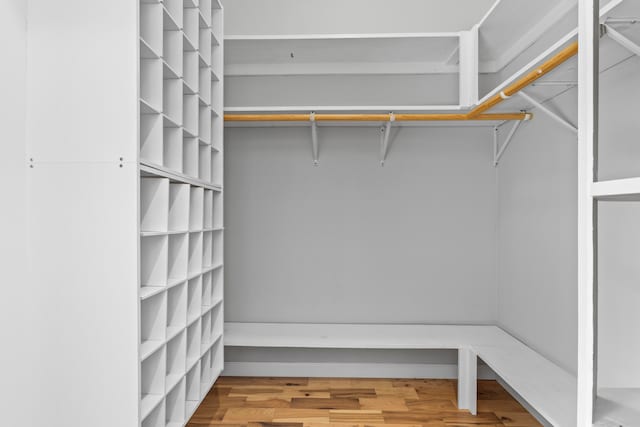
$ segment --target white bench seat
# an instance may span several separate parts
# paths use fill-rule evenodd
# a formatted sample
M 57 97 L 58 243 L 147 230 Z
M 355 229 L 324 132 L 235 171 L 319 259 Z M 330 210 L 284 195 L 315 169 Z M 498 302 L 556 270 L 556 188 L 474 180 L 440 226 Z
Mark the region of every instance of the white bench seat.
M 552 425 L 560 427 L 574 427 L 576 423 L 576 399 L 577 387 L 576 378 L 496 326 L 420 325 L 291 324 L 276 323 L 226 323 L 224 335 L 225 346 L 235 347 L 295 348 L 374 349 L 454 349 L 459 351 L 458 383 L 459 393 L 458 407 L 475 413 L 476 403 L 476 356 L 481 358 L 498 375 Z

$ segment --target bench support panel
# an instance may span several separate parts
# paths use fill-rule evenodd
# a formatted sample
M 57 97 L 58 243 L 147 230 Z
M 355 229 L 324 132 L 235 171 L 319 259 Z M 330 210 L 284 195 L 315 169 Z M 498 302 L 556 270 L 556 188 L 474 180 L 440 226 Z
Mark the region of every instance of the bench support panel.
M 472 415 L 477 415 L 477 354 L 470 349 L 462 348 L 458 350 L 458 408 L 469 410 Z

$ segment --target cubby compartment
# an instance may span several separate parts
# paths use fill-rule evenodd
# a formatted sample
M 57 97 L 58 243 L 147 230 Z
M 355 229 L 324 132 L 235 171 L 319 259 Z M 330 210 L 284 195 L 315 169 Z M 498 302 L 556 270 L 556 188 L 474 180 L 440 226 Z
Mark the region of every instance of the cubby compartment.
M 177 77 L 182 77 L 183 57 L 183 33 L 180 31 L 171 30 L 167 31 L 164 31 L 164 53 L 163 58 L 166 66 L 171 69 L 171 73 Z
M 211 273 L 212 283 L 212 305 L 219 304 L 223 299 L 223 267 L 214 269 Z
M 165 394 L 166 347 L 162 347 L 147 358 L 141 362 L 141 381 L 140 385 L 141 395 L 141 416 L 143 420 L 160 404 Z M 150 414 L 148 418 L 154 418 Z M 161 418 L 164 420 L 164 413 Z
M 209 145 L 211 144 L 211 111 L 208 105 L 204 103 L 204 101 L 200 98 L 199 113 L 199 138 L 202 143 Z M 202 95 L 202 92 L 199 93 Z
M 223 249 L 224 243 L 223 241 L 224 237 L 224 233 L 220 230 L 212 233 L 213 235 L 212 263 L 212 265 L 217 266 L 222 265 L 223 261 Z
M 173 78 L 164 80 L 164 105 L 163 109 L 165 117 L 175 124 L 173 126 L 180 126 L 183 119 L 182 107 L 183 99 L 183 87 L 182 80 Z
M 203 223 L 205 229 L 209 229 L 213 228 L 214 221 L 213 220 L 213 190 L 204 189 L 204 207 L 203 216 L 204 214 Z
M 221 152 L 223 149 L 223 143 L 224 125 L 222 116 L 213 114 L 212 117 L 212 129 L 211 134 L 212 146 L 216 151 Z M 218 108 L 223 109 L 222 104 L 215 103 L 211 106 L 214 110 Z
M 186 51 L 184 54 L 183 60 L 184 86 L 183 93 L 192 95 L 197 93 L 199 89 L 199 64 L 198 53 L 195 51 Z
M 199 94 L 202 101 L 207 105 L 211 105 L 211 71 L 209 67 L 204 67 L 199 69 Z
M 201 68 L 206 66 L 207 68 L 211 66 L 211 57 L 212 35 L 210 29 L 207 27 L 202 27 L 202 20 L 201 22 L 201 26 L 199 30 L 199 49 L 198 51 L 200 60 L 200 64 Z
M 211 351 L 209 349 L 204 354 L 201 361 L 201 388 L 200 395 L 202 399 L 210 389 L 212 378 Z
M 197 407 L 200 401 L 200 362 L 196 359 L 193 365 L 188 372 L 186 376 L 186 413 L 188 419 L 191 416 Z
M 162 3 L 154 3 L 140 2 L 140 37 L 144 45 L 153 51 L 156 57 L 161 57 L 163 53 Z
M 164 127 L 163 162 L 164 166 L 169 169 L 178 172 L 182 172 L 183 161 L 182 156 L 183 158 L 182 129 L 175 127 Z
M 166 331 L 165 329 L 167 314 L 167 308 L 166 293 L 162 292 L 141 301 L 140 306 L 140 353 L 141 359 L 144 359 L 164 344 Z
M 203 309 L 209 308 L 212 304 L 212 272 L 208 272 L 202 275 L 202 305 Z
M 200 342 L 201 336 L 201 323 L 199 318 L 198 320 L 189 325 L 187 329 L 187 367 L 193 366 L 196 362 L 196 361 L 200 359 L 201 353 L 200 354 L 201 346 Z
M 213 265 L 214 257 L 214 231 L 207 231 L 203 233 L 203 257 L 202 264 L 204 268 L 209 267 Z
M 164 232 L 168 230 L 169 187 L 169 180 L 165 178 L 140 177 L 140 229 L 144 232 Z
M 190 206 L 189 202 L 190 198 L 190 185 L 181 183 L 170 183 L 169 194 L 169 204 L 168 227 L 169 231 L 187 231 L 189 228 L 189 212 Z
M 190 323 L 197 319 L 201 316 L 202 310 L 202 278 L 203 277 L 199 276 L 188 281 L 187 314 L 187 322 Z
M 183 97 L 184 102 L 183 107 L 183 128 L 193 136 L 198 136 L 198 131 L 199 105 L 198 96 L 194 94 L 184 94 Z
M 211 30 L 213 35 L 214 41 L 214 45 L 220 45 L 223 41 L 223 16 L 222 9 L 218 7 L 217 2 L 212 2 L 211 25 Z M 214 57 L 214 62 L 217 62 L 215 58 Z M 220 58 L 220 64 L 222 61 Z
M 167 335 L 168 339 L 173 338 L 177 333 L 185 328 L 187 321 L 187 282 L 185 281 L 167 290 Z
M 212 368 L 214 377 L 218 377 L 222 372 L 224 368 L 224 351 L 223 340 L 221 336 L 213 339 L 217 339 L 211 349 L 212 355 Z
M 185 378 L 181 378 L 177 385 L 168 392 L 166 399 L 166 427 L 181 427 L 185 424 L 186 418 L 186 398 L 185 394 L 186 388 L 186 382 Z
M 199 179 L 208 183 L 211 182 L 212 151 L 210 146 L 206 145 L 200 145 L 199 150 Z M 207 108 L 206 113 L 208 114 L 209 110 Z
M 140 259 L 140 283 L 141 287 L 161 287 L 166 286 L 168 274 L 168 235 L 155 235 L 153 236 L 141 236 Z
M 192 186 L 190 190 L 190 212 L 189 227 L 191 231 L 199 231 L 203 229 L 204 221 L 204 190 L 202 187 L 198 187 Z
M 223 108 L 223 102 L 222 98 L 223 94 L 222 88 L 222 84 L 219 80 L 218 73 L 220 71 L 211 70 L 211 77 L 212 79 L 210 87 L 210 102 L 213 116 L 215 117 L 219 116 L 222 112 Z M 212 138 L 213 136 L 213 118 L 212 120 Z
M 141 113 L 162 112 L 163 104 L 163 64 L 161 59 L 156 59 L 140 58 L 140 97 L 145 105 L 141 105 Z
M 221 152 L 213 150 L 212 153 L 212 169 L 211 173 L 212 177 L 211 181 L 214 185 L 219 186 L 223 186 L 223 156 Z
M 171 391 L 182 378 L 184 377 L 186 368 L 186 330 L 183 331 L 171 339 L 167 344 L 166 350 L 167 354 L 166 375 L 166 387 L 167 391 Z
M 211 332 L 212 340 L 215 340 L 223 334 L 224 323 L 223 312 L 223 304 L 219 303 L 211 311 Z
M 140 158 L 142 162 L 153 163 L 153 164 L 162 165 L 164 156 L 163 147 L 163 121 L 161 113 L 151 113 L 149 114 L 141 114 L 140 119 Z
M 213 194 L 213 225 L 214 229 L 219 230 L 223 229 L 223 197 L 222 192 L 214 191 Z
M 188 274 L 192 276 L 201 272 L 202 270 L 202 255 L 203 247 L 202 236 L 202 232 L 193 232 L 189 234 L 189 255 Z
M 161 401 L 147 416 L 143 416 L 143 420 L 140 427 L 165 427 L 165 402 Z
M 165 30 L 182 30 L 182 22 L 177 18 L 179 17 L 174 15 L 166 8 L 166 4 L 163 8 L 163 27 Z
M 189 242 L 187 233 L 183 233 L 179 234 L 173 234 L 168 236 L 169 242 L 168 273 L 169 282 L 173 282 L 186 280 L 188 273 L 188 250 Z
M 164 0 L 162 1 L 167 12 L 173 19 L 178 27 L 182 28 L 183 24 L 183 0 Z
M 212 342 L 211 331 L 211 311 L 207 311 L 202 317 L 201 340 L 202 353 L 204 353 L 209 347 Z
M 185 51 L 197 51 L 198 47 L 199 35 L 199 12 L 197 8 L 184 8 L 184 18 L 183 29 L 185 41 L 184 48 Z
M 183 132 L 183 173 L 187 176 L 196 178 L 198 177 L 199 159 L 199 143 L 197 138 L 186 136 Z
M 198 8 L 200 13 L 200 17 L 201 21 L 200 26 L 207 28 L 211 26 L 212 2 L 212 0 L 200 0 Z

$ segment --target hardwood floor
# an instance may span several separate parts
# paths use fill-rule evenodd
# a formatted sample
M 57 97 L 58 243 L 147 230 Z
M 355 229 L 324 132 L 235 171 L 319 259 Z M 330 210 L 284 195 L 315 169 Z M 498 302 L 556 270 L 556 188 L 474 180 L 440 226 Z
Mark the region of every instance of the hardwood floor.
M 386 379 L 221 377 L 216 383 L 186 427 L 218 426 L 223 427 L 455 427 L 525 427 L 542 426 L 495 381 L 478 381 L 478 416 L 472 416 L 466 411 L 457 411 L 456 380 Z

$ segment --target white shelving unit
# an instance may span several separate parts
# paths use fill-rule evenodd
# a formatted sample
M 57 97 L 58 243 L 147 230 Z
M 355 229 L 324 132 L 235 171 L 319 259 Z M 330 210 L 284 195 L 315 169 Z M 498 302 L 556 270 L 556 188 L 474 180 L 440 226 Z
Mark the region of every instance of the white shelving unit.
M 217 113 L 222 110 L 222 83 L 218 77 L 222 68 L 222 46 L 218 44 L 222 33 L 222 8 L 218 2 L 178 0 L 140 0 L 140 277 L 139 281 L 140 315 L 140 382 L 139 426 L 148 427 L 183 427 L 222 371 L 223 351 L 222 343 L 223 322 L 222 291 L 223 273 L 222 254 L 214 251 L 222 248 L 222 229 L 213 230 L 214 225 L 222 226 L 222 125 Z

